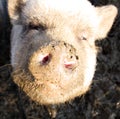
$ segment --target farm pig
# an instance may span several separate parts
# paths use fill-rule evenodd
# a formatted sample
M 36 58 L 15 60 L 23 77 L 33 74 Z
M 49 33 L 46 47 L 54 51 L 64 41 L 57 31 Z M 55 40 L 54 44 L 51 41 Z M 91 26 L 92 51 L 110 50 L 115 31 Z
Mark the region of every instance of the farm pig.
M 12 25 L 13 25 L 11 37 L 11 62 L 13 69 L 13 79 L 16 84 L 33 100 L 42 104 L 48 105 L 49 104 L 56 104 L 63 103 L 83 94 L 89 89 L 95 71 L 97 51 L 95 45 L 95 40 L 105 38 L 113 23 L 117 13 L 117 10 L 115 6 L 111 5 L 100 7 L 96 7 L 92 6 L 90 2 L 86 0 L 8 0 L 8 9 L 11 20 Z

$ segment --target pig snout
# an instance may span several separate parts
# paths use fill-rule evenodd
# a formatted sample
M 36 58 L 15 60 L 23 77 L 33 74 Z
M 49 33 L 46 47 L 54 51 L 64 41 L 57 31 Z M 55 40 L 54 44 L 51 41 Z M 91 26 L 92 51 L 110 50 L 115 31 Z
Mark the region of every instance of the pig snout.
M 35 85 L 35 88 L 31 88 L 28 94 L 32 99 L 37 101 L 43 104 L 52 104 L 64 102 L 67 100 L 71 99 L 75 96 L 72 95 L 79 95 L 80 93 L 80 87 L 82 92 L 83 88 L 82 90 L 83 81 L 84 77 L 82 75 L 83 72 L 81 68 L 79 68 L 80 66 L 83 67 L 81 62 L 79 59 L 78 54 L 76 50 L 73 46 L 63 42 L 60 42 L 56 44 L 50 44 L 39 49 L 31 55 L 30 60 L 28 66 L 29 71 L 32 75 L 34 78 L 34 82 L 30 85 Z
M 48 54 L 50 53 L 46 54 L 42 54 L 44 55 L 40 54 L 40 58 L 39 61 L 40 65 L 44 65 L 48 64 L 51 59 L 52 59 L 52 54 Z M 75 63 L 75 61 L 65 61 L 63 64 L 64 67 L 68 69 L 72 69 L 74 67 Z
M 71 71 L 73 70 L 79 65 L 78 56 L 76 56 L 76 54 L 75 50 L 72 46 L 65 43 L 59 43 L 59 44 L 55 46 L 56 45 L 49 45 L 42 48 L 36 52 L 31 56 L 30 61 L 29 68 L 32 74 L 39 79 L 41 76 L 40 73 L 44 70 L 40 70 L 42 69 L 49 70 L 47 71 L 52 71 L 56 70 L 57 67 L 58 72 L 55 73 L 59 73 L 59 71 L 64 72 Z M 40 77 L 39 76 L 40 74 Z

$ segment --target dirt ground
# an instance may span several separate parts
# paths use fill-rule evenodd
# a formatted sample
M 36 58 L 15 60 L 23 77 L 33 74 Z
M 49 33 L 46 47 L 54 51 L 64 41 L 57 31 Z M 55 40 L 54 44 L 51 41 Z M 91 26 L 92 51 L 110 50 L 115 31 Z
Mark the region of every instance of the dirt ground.
M 0 27 L 1 25 L 0 32 L 0 119 L 49 119 L 55 115 L 56 115 L 56 119 L 120 119 L 120 11 L 111 30 L 107 38 L 101 41 L 96 41 L 96 45 L 100 48 L 100 52 L 98 54 L 97 61 L 97 65 L 95 75 L 90 89 L 84 96 L 78 97 L 72 101 L 71 102 L 67 102 L 64 104 L 59 105 L 55 105 L 47 107 L 41 105 L 33 101 L 28 97 L 27 97 L 25 93 L 19 90 L 12 80 L 11 75 L 11 71 L 10 58 L 10 32 L 11 26 L 8 21 L 4 26 L 2 20 L 0 20 Z M 91 0 L 91 2 L 95 5 L 103 5 L 111 3 L 116 5 L 119 9 L 120 7 L 120 0 Z M 0 19 L 2 19 L 2 15 L 1 14 Z

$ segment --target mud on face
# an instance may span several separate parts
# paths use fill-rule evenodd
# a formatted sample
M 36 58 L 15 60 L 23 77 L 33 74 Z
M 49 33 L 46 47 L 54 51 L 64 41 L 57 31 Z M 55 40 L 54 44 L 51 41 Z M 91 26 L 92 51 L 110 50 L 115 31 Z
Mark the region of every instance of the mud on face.
M 68 100 L 72 99 L 74 95 L 78 97 L 80 93 L 84 93 L 87 89 L 83 88 L 84 78 L 84 70 L 81 70 L 85 67 L 83 61 L 84 63 L 84 56 L 83 58 L 79 58 L 79 54 L 73 46 L 65 43 L 66 42 L 59 42 L 55 43 L 55 42 L 41 48 L 37 51 L 33 53 L 28 64 L 28 68 L 26 71 L 21 69 L 22 70 L 16 70 L 13 74 L 14 80 L 27 94 L 29 96 L 34 100 L 41 103 L 46 104 L 54 104 L 67 101 Z

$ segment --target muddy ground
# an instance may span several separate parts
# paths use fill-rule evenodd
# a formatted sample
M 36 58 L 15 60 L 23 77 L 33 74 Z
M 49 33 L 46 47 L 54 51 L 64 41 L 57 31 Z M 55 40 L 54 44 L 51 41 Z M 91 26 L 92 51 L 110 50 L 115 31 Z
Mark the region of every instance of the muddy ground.
M 70 102 L 63 104 L 49 107 L 50 110 L 52 107 L 52 113 L 44 106 L 42 106 L 33 101 L 22 92 L 20 92 L 18 88 L 14 83 L 12 80 L 11 75 L 11 71 L 10 58 L 10 40 L 9 42 L 11 25 L 7 21 L 3 26 L 3 22 L 4 21 L 0 20 L 0 27 L 1 25 L 0 32 L 0 119 L 50 119 L 50 112 L 54 118 L 54 112 L 55 114 L 54 107 L 57 111 L 57 114 L 55 119 L 120 119 L 120 13 L 119 13 L 113 26 L 107 38 L 101 41 L 96 41 L 96 45 L 100 48 L 100 52 L 98 54 L 97 61 L 97 65 L 95 75 L 90 90 L 83 96 L 77 98 Z M 103 5 L 111 3 L 116 5 L 119 9 L 120 7 L 120 1 L 118 0 L 91 0 L 91 2 L 95 5 Z M 0 16 L 1 20 L 4 17 Z

